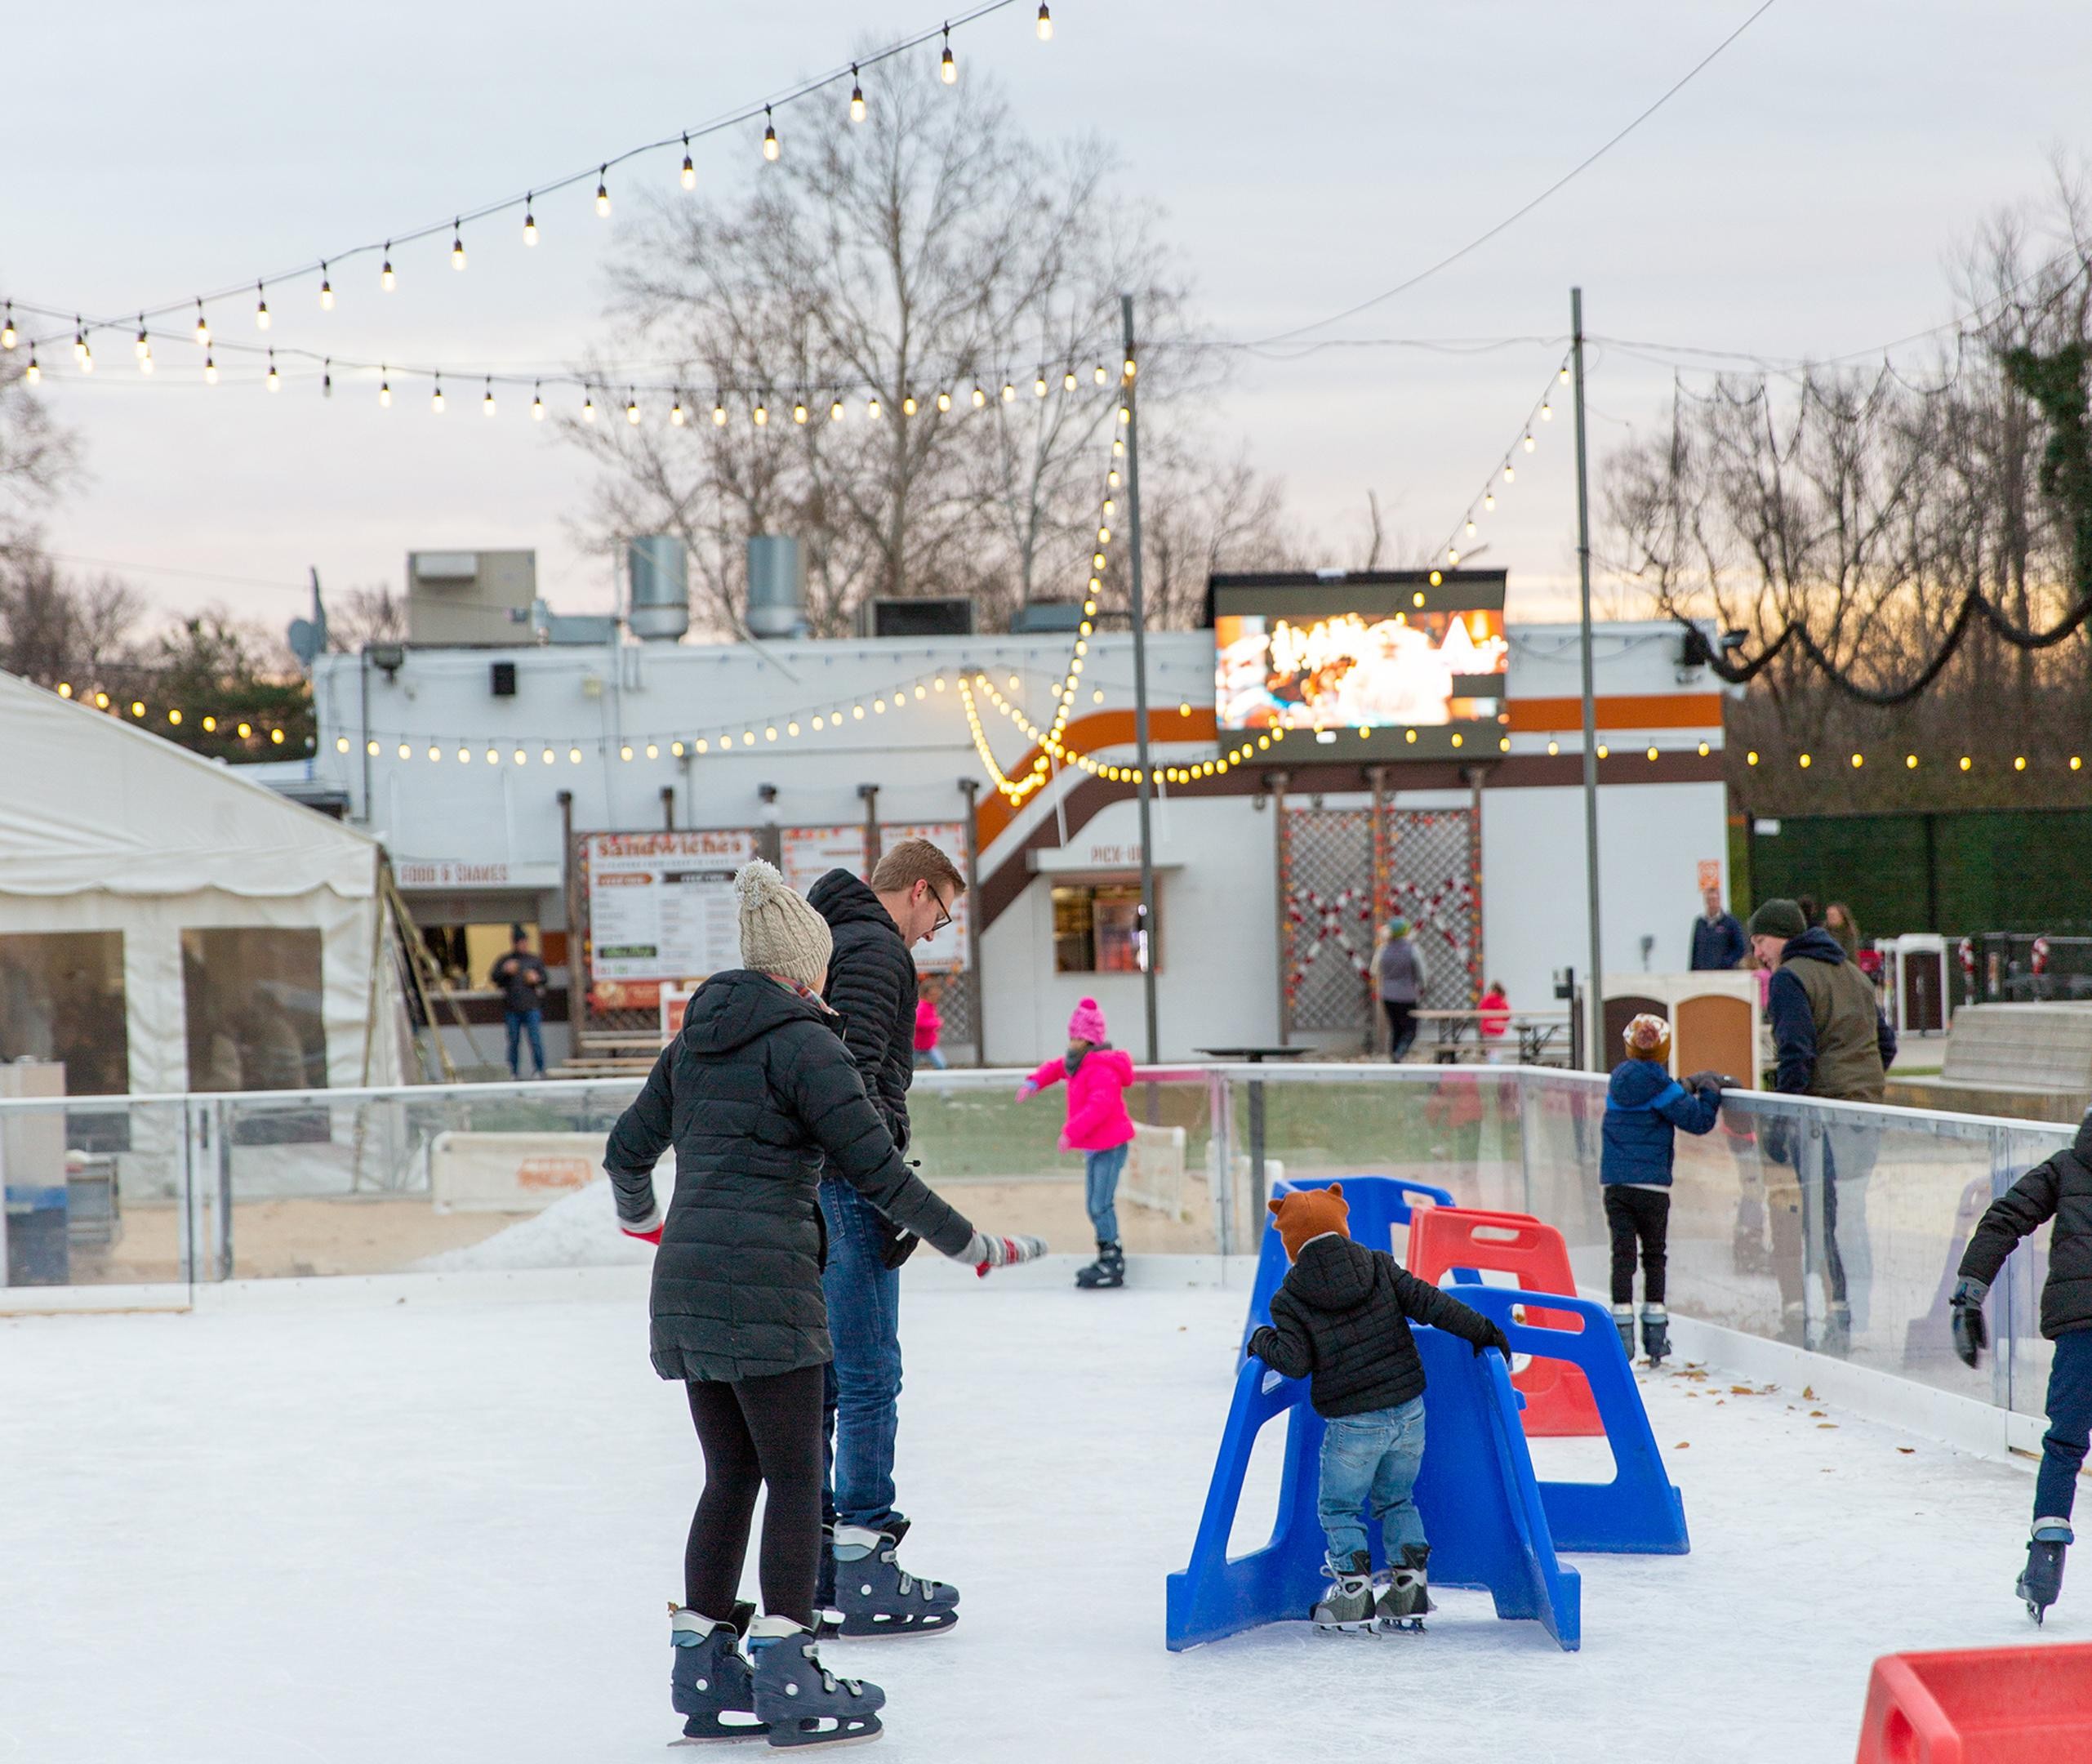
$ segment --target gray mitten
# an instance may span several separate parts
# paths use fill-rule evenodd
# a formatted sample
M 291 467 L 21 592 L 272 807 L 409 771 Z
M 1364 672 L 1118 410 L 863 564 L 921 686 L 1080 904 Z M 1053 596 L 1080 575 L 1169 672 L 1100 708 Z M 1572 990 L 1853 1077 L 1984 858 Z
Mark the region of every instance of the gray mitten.
M 976 1268 L 977 1273 L 984 1277 L 991 1268 L 1038 1260 L 1049 1251 L 1044 1239 L 1035 1236 L 986 1236 L 977 1230 L 964 1253 L 955 1258 Z

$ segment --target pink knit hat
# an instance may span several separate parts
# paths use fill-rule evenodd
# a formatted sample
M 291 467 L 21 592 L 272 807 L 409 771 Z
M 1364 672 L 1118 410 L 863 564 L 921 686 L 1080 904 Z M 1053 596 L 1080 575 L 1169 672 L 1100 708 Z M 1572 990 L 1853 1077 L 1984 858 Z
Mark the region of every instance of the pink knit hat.
M 1079 1002 L 1068 1022 L 1068 1039 L 1100 1045 L 1107 1040 L 1108 1032 L 1104 1015 L 1094 999 L 1084 998 Z

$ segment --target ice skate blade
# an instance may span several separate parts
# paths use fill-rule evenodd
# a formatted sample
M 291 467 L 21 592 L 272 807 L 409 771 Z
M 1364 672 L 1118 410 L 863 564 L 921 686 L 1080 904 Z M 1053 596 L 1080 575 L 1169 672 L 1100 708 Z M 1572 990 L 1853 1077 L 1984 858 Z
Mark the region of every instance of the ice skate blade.
M 1337 1623 L 1313 1622 L 1313 1627 L 1315 1633 L 1336 1637 L 1370 1637 L 1377 1633 L 1377 1620 L 1369 1618 L 1353 1622 Z
M 1394 1634 L 1405 1633 L 1420 1635 L 1425 1633 L 1425 1624 L 1421 1617 L 1385 1618 L 1378 1620 L 1378 1632 L 1383 1634 Z
M 799 1735 L 774 1728 L 768 1737 L 769 1745 L 775 1749 L 834 1748 L 868 1743 L 880 1738 L 884 1731 L 883 1725 L 875 1715 L 857 1718 L 862 1725 L 841 1726 L 834 1731 Z
M 948 1633 L 957 1626 L 956 1611 L 949 1606 L 934 1606 L 914 1619 L 890 1618 L 883 1621 L 869 1615 L 845 1617 L 838 1630 L 834 1633 L 843 1639 L 887 1639 L 937 1635 Z

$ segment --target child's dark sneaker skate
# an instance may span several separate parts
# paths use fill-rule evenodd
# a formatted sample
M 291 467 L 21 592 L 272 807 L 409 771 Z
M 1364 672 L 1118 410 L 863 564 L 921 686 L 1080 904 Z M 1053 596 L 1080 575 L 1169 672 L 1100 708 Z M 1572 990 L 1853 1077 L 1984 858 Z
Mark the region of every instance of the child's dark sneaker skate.
M 1324 1571 L 1334 1583 L 1329 1592 L 1313 1607 L 1311 1616 L 1316 1628 L 1324 1633 L 1369 1634 L 1375 1624 L 1375 1609 L 1370 1576 L 1370 1560 L 1367 1551 L 1354 1551 L 1346 1565 L 1341 1566 L 1325 1560 Z
M 1427 1594 L 1427 1566 L 1431 1548 L 1427 1544 L 1409 1544 L 1403 1546 L 1401 1563 L 1390 1570 L 1388 1584 L 1378 1598 L 1375 1609 L 1378 1627 L 1386 1632 L 1405 1629 L 1422 1633 L 1424 1616 L 1435 1608 Z
M 755 1713 L 768 1725 L 768 1744 L 778 1748 L 857 1743 L 875 1739 L 884 1730 L 875 1712 L 884 1705 L 884 1692 L 876 1685 L 836 1677 L 821 1667 L 812 1633 L 788 1619 L 765 1615 L 754 1620 L 749 1637 Z
M 719 1621 L 671 1603 L 673 1658 L 671 1682 L 673 1708 L 688 1717 L 679 1744 L 760 1739 L 768 1735 L 768 1727 L 756 1717 L 751 1670 L 737 1646 L 754 1613 L 752 1604 L 737 1603 L 728 1618 Z
M 1084 1290 L 1121 1289 L 1124 1283 L 1124 1257 L 1122 1247 L 1117 1242 L 1100 1242 L 1096 1262 L 1079 1270 L 1076 1276 L 1076 1285 Z
M 1631 1365 L 1636 1356 L 1634 1307 L 1631 1303 L 1613 1305 L 1612 1316 L 1627 1358 Z
M 2025 1602 L 2029 1614 L 2039 1625 L 2044 1621 L 2045 1610 L 2055 1602 L 2059 1594 L 2067 1548 L 2075 1539 L 2068 1521 L 2050 1517 L 2035 1521 L 2029 1544 L 2027 1564 L 2016 1584 L 2015 1592 Z
M 1652 1365 L 1658 1365 L 1668 1356 L 1670 1347 L 1667 1309 L 1662 1305 L 1645 1303 L 1640 1312 L 1641 1338 L 1644 1352 Z
M 842 1614 L 839 1633 L 846 1637 L 861 1637 L 937 1633 L 955 1627 L 959 1594 L 955 1588 L 934 1580 L 919 1579 L 898 1567 L 895 1554 L 910 1526 L 907 1519 L 897 1516 L 881 1530 L 862 1526 L 837 1526 L 835 1535 L 835 1584 L 834 1607 Z

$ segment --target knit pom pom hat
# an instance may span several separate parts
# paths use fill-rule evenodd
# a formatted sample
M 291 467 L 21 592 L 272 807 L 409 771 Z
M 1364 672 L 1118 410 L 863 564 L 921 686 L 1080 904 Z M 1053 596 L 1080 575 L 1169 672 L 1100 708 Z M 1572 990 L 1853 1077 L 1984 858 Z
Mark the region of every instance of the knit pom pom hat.
M 1094 999 L 1084 998 L 1079 1001 L 1069 1020 L 1067 1034 L 1070 1040 L 1086 1041 L 1094 1045 L 1103 1044 L 1109 1037 L 1105 1016 Z
M 1293 1191 L 1271 1198 L 1266 1205 L 1274 1218 L 1289 1261 L 1297 1259 L 1301 1250 L 1311 1238 L 1332 1232 L 1348 1238 L 1348 1203 L 1343 1199 L 1341 1183 L 1333 1183 L 1324 1188 Z
M 777 868 L 759 858 L 744 866 L 735 875 L 741 960 L 745 968 L 795 980 L 810 988 L 818 989 L 823 982 L 832 950 L 832 936 L 826 921 L 788 885 Z
M 1661 1063 L 1668 1062 L 1672 1035 L 1668 1022 L 1656 1014 L 1644 1013 L 1631 1018 L 1623 1030 L 1623 1042 L 1628 1058 Z

